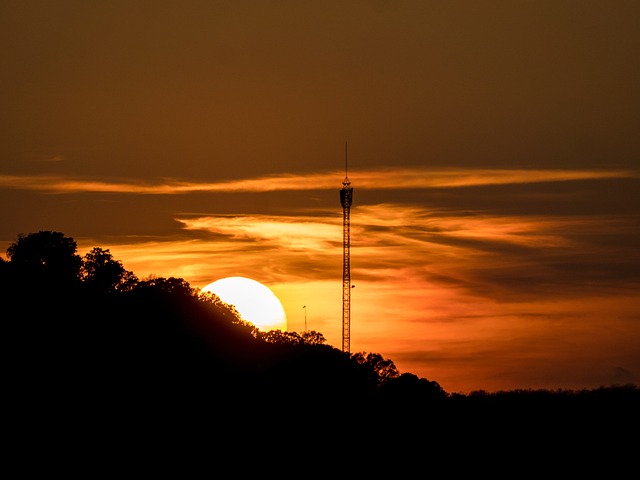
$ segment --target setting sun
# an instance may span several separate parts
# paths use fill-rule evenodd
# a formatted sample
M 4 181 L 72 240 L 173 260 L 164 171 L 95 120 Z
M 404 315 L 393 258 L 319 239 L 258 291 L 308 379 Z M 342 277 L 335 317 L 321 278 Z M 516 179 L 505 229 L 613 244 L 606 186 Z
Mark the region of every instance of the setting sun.
M 236 276 L 219 279 L 205 286 L 201 291 L 214 293 L 224 302 L 235 307 L 243 319 L 251 323 L 263 331 L 278 329 L 285 332 L 287 328 L 286 314 L 280 301 L 268 287 L 257 281 L 244 277 Z

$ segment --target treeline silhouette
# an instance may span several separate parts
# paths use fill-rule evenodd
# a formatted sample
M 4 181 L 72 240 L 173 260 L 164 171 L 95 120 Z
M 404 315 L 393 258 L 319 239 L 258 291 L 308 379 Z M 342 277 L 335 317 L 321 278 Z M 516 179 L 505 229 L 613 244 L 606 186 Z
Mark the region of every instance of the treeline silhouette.
M 8 260 L 0 259 L 0 293 L 2 297 L 3 339 L 7 361 L 5 395 L 8 411 L 28 412 L 27 421 L 110 425 L 134 422 L 147 424 L 194 421 L 210 423 L 233 414 L 263 420 L 274 415 L 317 416 L 335 426 L 345 421 L 363 426 L 426 426 L 431 428 L 474 427 L 529 428 L 551 419 L 576 426 L 585 420 L 616 426 L 638 412 L 640 393 L 636 385 L 615 385 L 589 390 L 518 390 L 493 392 L 477 391 L 466 394 L 446 392 L 437 382 L 409 373 L 400 373 L 392 361 L 376 353 L 346 353 L 327 344 L 321 332 L 264 332 L 242 320 L 236 311 L 213 294 L 199 292 L 183 279 L 172 277 L 138 278 L 106 249 L 95 247 L 81 258 L 75 240 L 57 231 L 43 231 L 18 236 L 5 252 Z

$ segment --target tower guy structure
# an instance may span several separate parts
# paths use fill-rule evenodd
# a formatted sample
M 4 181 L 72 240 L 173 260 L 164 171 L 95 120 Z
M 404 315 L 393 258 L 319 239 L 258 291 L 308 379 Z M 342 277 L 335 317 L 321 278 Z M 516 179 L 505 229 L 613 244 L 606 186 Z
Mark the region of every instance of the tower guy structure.
M 340 198 L 343 211 L 343 259 L 342 300 L 343 307 L 342 322 L 342 351 L 350 353 L 350 296 L 351 290 L 350 267 L 350 209 L 352 202 L 353 189 L 350 185 L 348 174 L 348 168 L 347 145 L 345 141 L 345 175 L 340 192 Z

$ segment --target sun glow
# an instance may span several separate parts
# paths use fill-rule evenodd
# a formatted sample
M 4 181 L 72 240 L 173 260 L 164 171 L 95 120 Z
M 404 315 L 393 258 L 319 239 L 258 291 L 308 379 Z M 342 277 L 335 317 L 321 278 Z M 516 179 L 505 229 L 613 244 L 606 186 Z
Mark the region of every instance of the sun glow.
M 244 277 L 235 276 L 223 278 L 213 282 L 202 288 L 202 292 L 210 292 L 218 296 L 224 303 L 234 306 L 243 319 L 251 323 L 263 331 L 267 331 L 277 329 L 285 332 L 287 328 L 286 314 L 280 301 L 268 287 L 254 280 Z

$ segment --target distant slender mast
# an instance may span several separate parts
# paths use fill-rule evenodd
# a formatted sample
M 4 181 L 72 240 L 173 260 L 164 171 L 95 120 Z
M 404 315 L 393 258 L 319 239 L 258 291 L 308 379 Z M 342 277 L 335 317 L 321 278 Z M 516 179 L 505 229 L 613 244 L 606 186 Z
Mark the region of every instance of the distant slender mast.
M 350 209 L 352 201 L 353 188 L 351 188 L 348 173 L 347 143 L 345 141 L 345 178 L 342 184 L 342 188 L 340 191 L 340 198 L 343 209 L 343 286 L 342 301 L 343 305 L 342 328 L 342 351 L 350 353 L 350 294 L 351 290 L 350 269 Z

